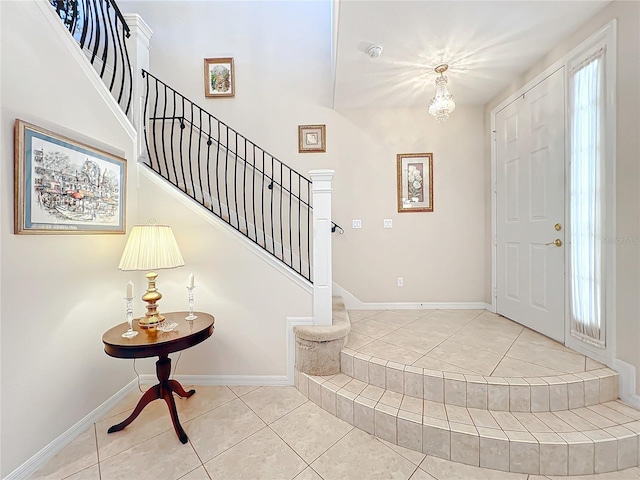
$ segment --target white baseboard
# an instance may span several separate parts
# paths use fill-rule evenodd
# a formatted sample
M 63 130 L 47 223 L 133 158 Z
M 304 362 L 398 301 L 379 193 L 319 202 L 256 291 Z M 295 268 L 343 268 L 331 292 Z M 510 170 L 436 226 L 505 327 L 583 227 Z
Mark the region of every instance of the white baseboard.
M 293 375 L 290 379 L 287 375 L 194 375 L 177 375 L 171 378 L 173 378 L 185 386 L 187 385 L 202 386 L 218 386 L 222 385 L 227 386 L 245 385 L 268 386 L 284 386 L 293 385 Z M 155 383 L 158 383 L 156 378 Z
M 6 480 L 13 480 L 29 478 L 48 461 L 66 446 L 102 417 L 117 404 L 131 391 L 137 387 L 137 382 L 135 378 L 115 394 L 55 439 L 3 479 Z
M 635 366 L 616 358 L 613 363 L 613 368 L 619 375 L 619 395 L 621 400 L 639 410 L 640 410 L 640 396 L 636 392 L 636 370 Z
M 374 302 L 368 303 L 362 302 L 352 294 L 334 282 L 333 285 L 333 295 L 339 295 L 344 299 L 345 307 L 349 310 L 370 310 L 413 309 L 474 309 L 491 310 L 491 305 L 484 302 Z

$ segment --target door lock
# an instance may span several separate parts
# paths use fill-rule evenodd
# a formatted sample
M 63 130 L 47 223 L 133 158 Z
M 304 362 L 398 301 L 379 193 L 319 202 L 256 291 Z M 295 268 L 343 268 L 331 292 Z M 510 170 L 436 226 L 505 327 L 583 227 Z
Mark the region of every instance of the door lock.
M 562 225 L 560 223 L 556 223 L 554 227 L 556 231 L 560 231 L 562 229 Z
M 558 246 L 556 247 L 561 247 L 563 243 L 560 239 L 557 239 L 552 242 L 544 244 L 547 246 L 552 245 Z

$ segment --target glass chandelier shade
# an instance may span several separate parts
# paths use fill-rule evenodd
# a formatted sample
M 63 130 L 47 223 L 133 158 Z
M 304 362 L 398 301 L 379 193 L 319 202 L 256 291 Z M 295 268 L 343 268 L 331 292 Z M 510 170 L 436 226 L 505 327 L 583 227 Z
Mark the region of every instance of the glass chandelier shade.
M 435 117 L 438 122 L 444 122 L 455 109 L 455 99 L 449 92 L 447 88 L 448 79 L 443 73 L 448 69 L 448 65 L 440 65 L 434 69 L 440 75 L 435 79 L 436 87 L 436 93 L 434 98 L 430 100 L 429 110 L 429 114 Z

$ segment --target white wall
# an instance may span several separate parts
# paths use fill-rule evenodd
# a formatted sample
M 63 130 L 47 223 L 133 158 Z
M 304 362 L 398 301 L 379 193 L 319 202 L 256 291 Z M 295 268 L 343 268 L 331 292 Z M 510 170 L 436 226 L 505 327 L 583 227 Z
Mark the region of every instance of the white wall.
M 117 267 L 126 235 L 13 235 L 13 126 L 16 118 L 66 133 L 72 132 L 80 138 L 90 138 L 123 153 L 129 162 L 133 162 L 134 142 L 111 112 L 73 59 L 40 8 L 33 2 L 2 2 L 1 6 L 1 57 L 2 79 L 0 188 L 2 209 L 0 216 L 1 260 L 1 303 L 2 333 L 1 358 L 2 380 L 2 478 L 8 474 L 110 397 L 134 377 L 129 364 L 109 357 L 103 352 L 101 337 L 103 332 L 123 319 L 123 294 L 127 278 Z M 129 169 L 127 210 L 129 217 L 136 210 L 135 169 Z
M 616 235 L 619 241 L 616 245 L 616 357 L 636 367 L 636 393 L 640 394 L 640 290 L 640 142 L 638 134 L 640 119 L 640 70 L 639 54 L 640 36 L 640 2 L 614 1 L 561 43 L 520 78 L 515 80 L 512 85 L 485 106 L 485 123 L 489 125 L 489 116 L 492 109 L 541 72 L 613 19 L 617 19 L 617 121 L 616 160 Z M 486 134 L 485 170 L 490 179 L 490 167 L 489 132 L 487 128 Z M 490 256 L 490 245 L 487 241 L 486 252 Z M 490 286 L 491 269 L 486 280 Z M 487 218 L 487 229 L 490 229 L 490 218 Z
M 459 108 L 446 123 L 438 125 L 425 108 L 335 111 L 329 108 L 331 97 L 331 18 L 330 1 L 280 1 L 136 2 L 122 1 L 122 10 L 141 14 L 152 29 L 150 72 L 304 175 L 314 168 L 333 168 L 336 172 L 334 179 L 333 218 L 347 231 L 344 236 L 333 235 L 334 281 L 364 302 L 484 302 L 485 280 L 483 165 L 483 119 L 481 107 Z M 434 153 L 434 213 L 396 213 L 396 153 Z M 204 98 L 203 58 L 234 56 L 236 75 L 236 95 L 232 98 Z M 297 126 L 301 124 L 327 124 L 327 153 L 299 154 L 297 150 Z M 363 229 L 351 230 L 351 219 L 362 218 Z M 383 218 L 393 219 L 393 230 L 382 229 Z M 395 287 L 398 276 L 403 276 L 405 287 Z
M 195 309 L 211 313 L 215 318 L 215 331 L 213 337 L 200 345 L 182 353 L 176 375 L 213 375 L 278 377 L 287 375 L 286 354 L 286 317 L 313 317 L 311 288 L 301 286 L 273 266 L 263 252 L 221 221 L 213 218 L 201 207 L 184 205 L 191 202 L 180 192 L 167 192 L 167 187 L 149 178 L 155 174 L 150 173 L 140 175 L 139 212 L 140 223 L 145 223 L 153 217 L 159 224 L 170 224 L 185 260 L 185 266 L 177 269 L 159 271 L 157 286 L 163 297 L 159 304 L 161 311 L 179 311 L 188 309 L 186 284 L 190 273 L 194 273 L 196 281 L 195 295 Z M 137 290 L 143 291 L 144 277 L 142 273 L 129 272 Z M 147 362 L 144 372 L 151 373 L 156 372 L 152 362 Z

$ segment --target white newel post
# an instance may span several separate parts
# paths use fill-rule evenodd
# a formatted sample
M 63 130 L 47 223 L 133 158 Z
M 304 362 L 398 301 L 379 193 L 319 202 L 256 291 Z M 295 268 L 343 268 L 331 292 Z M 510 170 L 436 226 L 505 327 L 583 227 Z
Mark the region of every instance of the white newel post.
M 323 169 L 309 171 L 312 183 L 313 229 L 313 264 L 314 304 L 313 312 L 314 320 L 314 325 L 332 325 L 332 259 L 331 236 L 331 203 L 332 181 L 335 171 Z
M 146 150 L 142 119 L 144 111 L 144 103 L 146 79 L 142 77 L 142 69 L 149 71 L 149 58 L 150 42 L 153 32 L 138 14 L 123 14 L 124 17 L 130 29 L 130 36 L 127 40 L 127 47 L 132 70 L 132 99 L 130 112 L 132 122 L 138 133 L 137 152 L 137 157 L 146 156 Z

